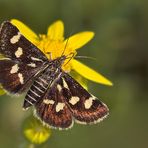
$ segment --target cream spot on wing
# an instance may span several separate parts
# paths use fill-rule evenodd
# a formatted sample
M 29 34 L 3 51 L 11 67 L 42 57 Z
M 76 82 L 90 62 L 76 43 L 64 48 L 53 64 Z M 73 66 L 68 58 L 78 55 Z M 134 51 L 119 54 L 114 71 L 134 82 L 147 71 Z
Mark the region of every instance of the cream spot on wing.
M 35 69 L 36 65 L 35 63 L 26 64 L 29 65 L 27 66 L 34 67 Z
M 10 40 L 11 43 L 14 44 L 18 42 L 21 36 L 21 33 L 19 31 L 18 34 L 13 36 Z
M 15 51 L 15 55 L 18 59 L 23 53 L 23 49 L 20 47 L 19 46 L 16 52 Z
M 32 57 L 30 58 L 34 61 L 41 61 L 42 63 L 42 60 L 34 57 Z
M 59 93 L 62 89 L 61 84 L 60 86 L 58 83 L 57 88 L 59 91 Z
M 56 106 L 56 112 L 58 112 L 62 110 L 63 110 L 63 109 L 65 105 L 65 103 L 58 103 Z
M 13 73 L 17 73 L 19 69 L 18 64 L 14 64 L 16 65 L 12 66 L 10 73 L 13 74 Z
M 55 101 L 53 100 L 45 99 L 44 98 L 43 103 L 48 104 L 49 104 L 53 105 Z
M 79 102 L 80 98 L 76 96 L 75 96 L 71 97 L 71 99 L 69 100 L 69 104 L 70 102 L 73 106 L 74 105 L 78 102 Z
M 68 89 L 69 89 L 67 84 L 65 80 L 63 79 L 65 78 L 62 78 L 63 82 L 63 86 Z
M 21 84 L 24 84 L 24 79 L 22 74 L 20 73 L 18 73 L 18 76 Z
M 85 100 L 85 103 L 84 104 L 86 109 L 90 109 L 91 105 L 92 107 L 93 101 L 94 99 L 95 101 L 95 97 L 90 97 L 89 99 Z

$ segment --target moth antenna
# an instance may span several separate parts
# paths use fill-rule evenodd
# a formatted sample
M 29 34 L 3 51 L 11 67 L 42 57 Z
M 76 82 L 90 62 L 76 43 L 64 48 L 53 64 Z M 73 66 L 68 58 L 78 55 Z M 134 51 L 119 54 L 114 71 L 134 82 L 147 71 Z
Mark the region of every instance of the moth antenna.
M 72 58 L 76 55 L 74 54 L 76 53 L 72 52 L 66 56 L 66 59 L 68 59 L 72 57 Z M 71 55 L 72 55 L 72 56 L 71 57 Z
M 66 43 L 62 53 L 61 56 L 63 56 L 65 51 L 68 44 L 69 38 L 66 40 Z
M 82 58 L 85 59 L 97 60 L 97 59 L 93 57 L 83 56 L 75 56 L 76 59 Z
M 66 59 L 70 59 L 64 64 L 64 66 L 68 64 L 70 60 L 74 57 L 75 53 L 71 52 L 73 53 L 71 53 L 67 56 L 72 55 L 71 57 L 66 57 Z
M 63 56 L 65 52 L 66 48 L 68 44 L 68 42 L 70 38 L 71 37 L 69 37 L 66 39 L 66 43 L 62 53 L 61 56 Z M 74 31 L 71 31 L 70 35 L 68 35 L 71 36 L 73 32 Z

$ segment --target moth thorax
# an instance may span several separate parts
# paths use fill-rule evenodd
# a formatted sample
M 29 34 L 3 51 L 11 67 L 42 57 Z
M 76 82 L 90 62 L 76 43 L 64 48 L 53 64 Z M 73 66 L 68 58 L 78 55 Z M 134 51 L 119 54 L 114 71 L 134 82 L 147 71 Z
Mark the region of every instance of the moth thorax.
M 66 55 L 65 57 L 64 55 L 54 60 L 54 64 L 53 65 L 57 68 L 61 68 L 62 66 L 62 65 L 66 59 Z

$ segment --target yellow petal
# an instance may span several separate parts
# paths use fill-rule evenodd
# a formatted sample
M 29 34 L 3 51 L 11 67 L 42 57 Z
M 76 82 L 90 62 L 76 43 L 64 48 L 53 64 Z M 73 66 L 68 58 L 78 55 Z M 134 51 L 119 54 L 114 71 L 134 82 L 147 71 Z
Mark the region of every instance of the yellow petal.
M 60 21 L 57 21 L 48 27 L 48 31 L 47 32 L 48 38 L 49 36 L 51 40 L 58 40 L 63 41 L 64 37 L 63 38 L 64 34 L 64 26 L 63 22 L 59 20 Z
M 67 40 L 68 40 L 68 46 L 67 44 L 68 48 L 77 49 L 83 46 L 88 42 L 94 37 L 94 32 L 88 31 L 84 31 L 86 32 L 81 32 L 74 35 L 65 40 L 65 45 Z
M 11 23 L 17 27 L 20 31 L 30 42 L 35 43 L 37 42 L 38 38 L 38 36 L 27 26 L 20 21 L 15 19 L 13 19 L 12 18 Z
M 72 70 L 70 73 L 71 76 L 83 86 L 83 89 L 84 87 L 87 91 L 88 90 L 87 81 L 87 79 L 86 79 L 77 73 L 76 71 Z
M 0 83 L 0 96 L 5 94 L 6 93 L 2 87 Z
M 105 77 L 98 73 L 94 70 L 85 65 L 78 61 L 73 59 L 72 62 L 72 68 L 78 73 L 84 77 L 95 82 L 100 83 L 105 85 L 109 85 L 111 86 L 113 85 L 111 81 L 110 81 L 106 78 Z
M 0 89 L 0 96 L 5 94 L 5 91 L 2 89 Z

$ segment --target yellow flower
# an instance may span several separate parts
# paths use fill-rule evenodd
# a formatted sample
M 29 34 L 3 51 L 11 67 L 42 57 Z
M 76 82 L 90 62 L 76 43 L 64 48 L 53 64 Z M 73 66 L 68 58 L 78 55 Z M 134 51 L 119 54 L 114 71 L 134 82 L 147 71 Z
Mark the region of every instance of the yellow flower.
M 27 140 L 34 144 L 39 144 L 43 143 L 48 140 L 51 135 L 51 130 L 48 128 L 44 126 L 43 126 L 41 122 L 35 118 L 31 116 L 27 118 L 24 123 L 23 128 L 24 135 Z
M 53 54 L 52 55 L 52 59 L 54 59 L 61 56 L 64 50 L 64 55 L 68 55 L 72 52 L 75 56 L 77 53 L 77 49 L 78 49 L 84 45 L 92 39 L 94 35 L 94 33 L 90 31 L 81 32 L 76 34 L 72 36 L 67 39 L 64 39 L 64 26 L 63 22 L 59 20 L 54 23 L 50 26 L 49 26 L 47 31 L 47 35 L 43 34 L 36 35 L 31 29 L 24 24 L 18 20 L 12 18 L 11 23 L 16 26 L 25 37 L 34 44 L 49 58 L 49 53 Z M 72 70 L 76 71 L 78 73 L 85 78 L 92 81 L 106 85 L 112 85 L 112 82 L 110 81 L 99 73 L 98 73 L 92 69 L 87 66 L 83 64 L 79 61 L 73 58 L 72 59 L 72 60 L 62 67 L 64 71 L 69 72 Z M 65 63 L 67 62 L 66 60 Z

